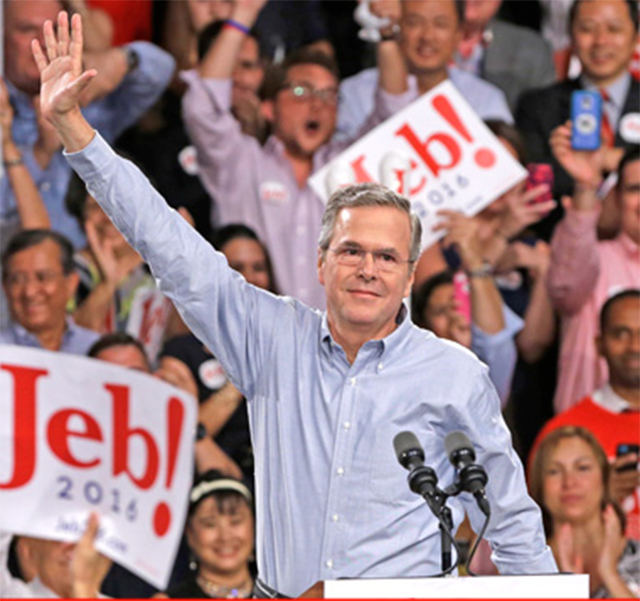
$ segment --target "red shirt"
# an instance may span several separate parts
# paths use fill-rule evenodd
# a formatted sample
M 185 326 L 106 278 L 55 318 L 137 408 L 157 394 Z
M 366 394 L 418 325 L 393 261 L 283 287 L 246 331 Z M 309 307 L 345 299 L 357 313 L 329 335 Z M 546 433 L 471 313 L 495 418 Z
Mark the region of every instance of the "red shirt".
M 551 432 L 562 426 L 568 425 L 585 427 L 592 433 L 601 445 L 611 461 L 615 457 L 617 445 L 623 443 L 640 443 L 640 411 L 633 411 L 615 412 L 595 403 L 591 397 L 587 397 L 570 409 L 549 420 L 538 435 L 535 441 L 529 457 L 529 465 L 541 441 Z M 627 516 L 627 527 L 626 534 L 629 538 L 640 539 L 640 487 L 634 493 L 622 501 L 622 507 Z

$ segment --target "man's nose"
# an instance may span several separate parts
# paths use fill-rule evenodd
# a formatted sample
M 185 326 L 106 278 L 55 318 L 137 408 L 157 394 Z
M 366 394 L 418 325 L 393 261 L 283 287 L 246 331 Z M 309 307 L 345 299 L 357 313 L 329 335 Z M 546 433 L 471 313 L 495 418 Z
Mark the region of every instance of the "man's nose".
M 360 268 L 360 272 L 368 277 L 375 277 L 377 271 L 377 267 L 373 253 L 369 252 L 365 252 L 362 261 Z

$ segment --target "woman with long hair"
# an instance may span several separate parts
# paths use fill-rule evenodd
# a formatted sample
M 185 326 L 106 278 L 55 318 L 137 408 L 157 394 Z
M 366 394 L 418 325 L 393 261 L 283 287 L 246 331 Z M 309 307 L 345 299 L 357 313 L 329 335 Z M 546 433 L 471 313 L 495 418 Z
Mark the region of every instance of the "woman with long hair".
M 587 429 L 576 426 L 564 426 L 552 432 L 541 442 L 533 459 L 530 477 L 530 493 L 542 509 L 545 528 L 549 542 L 561 571 L 588 574 L 590 578 L 591 598 L 632 598 L 640 595 L 640 548 L 637 542 L 624 539 L 624 514 L 610 497 L 608 491 L 609 463 L 601 446 Z

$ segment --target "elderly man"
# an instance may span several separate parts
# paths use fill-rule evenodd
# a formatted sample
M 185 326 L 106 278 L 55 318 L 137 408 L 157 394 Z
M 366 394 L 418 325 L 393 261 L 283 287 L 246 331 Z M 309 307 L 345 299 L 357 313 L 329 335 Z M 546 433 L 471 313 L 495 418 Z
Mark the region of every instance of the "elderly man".
M 85 243 L 85 238 L 74 217 L 66 212 L 64 202 L 71 171 L 59 152 L 60 142 L 55 132 L 40 118 L 37 102 L 39 87 L 38 71 L 30 52 L 29 45 L 33 38 L 40 35 L 43 23 L 48 19 L 54 19 L 63 6 L 59 0 L 5 0 L 4 36 L 5 76 L 15 114 L 13 129 L 14 140 L 22 150 L 22 156 L 3 163 L 6 171 L 25 163 L 39 189 L 50 216 L 53 229 L 66 235 L 77 249 Z M 102 52 L 85 53 L 85 66 L 100 68 L 101 76 L 83 96 L 82 102 L 87 119 L 111 141 L 132 124 L 153 104 L 170 81 L 174 68 L 174 60 L 167 53 L 147 42 L 135 42 L 123 47 L 111 48 Z M 8 176 L 0 176 L 0 239 L 5 240 L 17 230 L 18 224 L 16 204 Z
M 487 468 L 491 482 L 486 492 L 494 508 L 487 535 L 493 545 L 495 561 L 503 573 L 537 573 L 557 570 L 544 538 L 539 510 L 526 494 L 522 467 L 512 448 L 509 433 L 500 414 L 499 401 L 483 365 L 466 352 L 412 325 L 402 302 L 409 293 L 420 243 L 420 226 L 406 199 L 373 183 L 348 188 L 333 196 L 323 216 L 317 262 L 318 277 L 326 292 L 327 313 L 320 313 L 291 298 L 279 298 L 246 283 L 186 222 L 175 215 L 134 166 L 116 156 L 83 118 L 76 100 L 95 72 L 83 72 L 80 61 L 81 19 L 75 16 L 69 47 L 67 16 L 60 14 L 57 40 L 51 22 L 45 25 L 48 59 L 37 43 L 33 46 L 43 82 L 41 96 L 42 109 L 61 135 L 69 161 L 129 241 L 144 255 L 168 296 L 176 302 L 190 328 L 217 355 L 231 379 L 249 400 L 256 461 L 259 577 L 288 595 L 296 596 L 319 580 L 347 577 L 409 577 L 439 572 L 439 532 L 427 506 L 409 491 L 391 445 L 398 431 L 412 427 L 425 443 L 425 459 L 448 481 L 455 475 L 443 449 L 443 437 L 453 428 L 463 429 L 476 444 L 479 460 Z M 485 518 L 470 496 L 464 495 L 451 501 L 454 523 L 459 524 L 466 509 L 476 530 Z
M 462 33 L 464 6 L 463 0 L 404 0 L 399 7 L 400 11 L 398 42 L 411 76 L 410 85 L 415 86 L 419 94 L 425 94 L 442 82 L 448 80 L 468 99 L 472 100 L 473 108 L 483 120 L 491 119 L 512 123 L 513 119 L 504 94 L 501 90 L 477 76 L 460 69 L 451 64 Z M 355 135 L 373 109 L 376 88 L 379 75 L 378 69 L 371 68 L 343 81 L 340 87 L 340 101 L 336 137 L 342 138 Z
M 19 233 L 10 240 L 2 256 L 3 289 L 6 296 L 12 321 L 7 329 L 0 331 L 0 343 L 28 346 L 76 354 L 84 354 L 100 335 L 76 325 L 66 311 L 67 304 L 74 296 L 79 280 L 75 268 L 72 245 L 63 235 L 47 230 L 26 230 Z

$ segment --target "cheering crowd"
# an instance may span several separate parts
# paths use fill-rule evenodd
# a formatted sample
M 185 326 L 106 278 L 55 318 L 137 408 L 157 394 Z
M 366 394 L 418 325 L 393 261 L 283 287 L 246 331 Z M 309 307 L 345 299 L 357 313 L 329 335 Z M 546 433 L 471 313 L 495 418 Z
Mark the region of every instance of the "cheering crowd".
M 370 494 L 381 507 L 362 510 L 357 503 L 362 477 L 348 496 L 336 483 L 323 489 L 321 470 L 304 475 L 264 449 L 270 436 L 293 436 L 311 467 L 326 459 L 341 478 L 347 465 L 332 463 L 356 421 L 340 407 L 303 406 L 316 396 L 311 382 L 290 382 L 284 367 L 272 366 L 271 380 L 259 368 L 271 358 L 315 376 L 345 399 L 362 385 L 372 406 L 399 382 L 385 372 L 412 363 L 423 348 L 405 331 L 412 323 L 456 344 L 441 347 L 449 361 L 467 365 L 469 353 L 446 354 L 464 346 L 487 366 L 489 382 L 479 398 L 496 410 L 474 407 L 495 426 L 495 444 L 513 448 L 526 468 L 526 490 L 540 508 L 550 554 L 536 547 L 532 573 L 559 571 L 589 574 L 591 597 L 640 597 L 640 149 L 638 3 L 634 0 L 547 0 L 374 0 L 360 3 L 311 0 L 85 0 L 4 0 L 4 74 L 0 87 L 3 174 L 0 179 L 0 231 L 2 283 L 0 343 L 88 356 L 157 376 L 193 395 L 200 402 L 194 453 L 196 469 L 184 537 L 167 590 L 160 592 L 124 568 L 90 556 L 94 522 L 78 545 L 0 533 L 0 596 L 94 596 L 99 591 L 112 597 L 242 597 L 270 595 L 271 587 L 291 596 L 332 575 L 378 575 L 367 556 L 382 548 L 384 509 L 395 504 L 384 484 L 371 479 Z M 338 195 L 333 215 L 309 185 L 308 178 L 368 132 L 446 80 L 456 87 L 509 153 L 528 170 L 529 177 L 473 216 L 442 208 L 437 227 L 445 237 L 419 250 L 413 220 L 406 236 L 402 201 L 365 186 L 370 203 Z M 354 321 L 330 263 L 357 271 L 361 296 L 382 296 L 391 275 L 409 273 L 396 281 L 394 298 L 410 297 L 410 319 L 391 302 L 380 310 L 386 325 L 368 338 L 344 334 Z M 44 85 L 68 50 L 61 10 L 80 16 L 85 36 L 75 102 L 84 120 L 67 121 L 59 99 Z M 602 100 L 600 146 L 596 151 L 573 148 L 572 92 L 596 91 Z M 515 573 L 526 562 L 500 551 L 505 537 L 496 526 L 472 564 L 476 574 Z M 211 265 L 194 257 L 192 278 L 161 249 L 149 247 L 153 217 L 158 233 L 202 254 L 215 247 L 227 261 Z M 106 142 L 143 172 L 179 218 L 134 213 L 123 203 L 157 203 L 142 180 L 101 147 Z M 304 340 L 320 312 L 304 313 L 292 334 L 280 307 L 302 305 L 328 313 L 318 358 L 310 359 Z M 347 552 L 330 556 L 335 531 L 305 525 L 306 512 L 326 512 L 329 521 L 356 523 Z M 410 252 L 400 256 L 393 247 L 332 246 L 342 231 L 410 239 Z M 504 494 L 522 509 L 521 535 L 537 540 L 535 513 L 519 494 L 520 469 L 504 474 Z M 292 509 L 285 479 L 293 474 L 327 497 Z M 372 353 L 375 373 L 383 373 L 375 393 L 350 372 Z M 443 383 L 427 376 L 414 390 L 435 406 Z M 478 520 L 469 510 L 456 538 L 473 546 Z M 103 165 L 116 183 L 103 190 L 83 161 Z M 348 220 L 340 218 L 349 210 L 358 216 L 375 210 L 386 219 Z M 373 461 L 391 446 L 371 433 Z M 278 344 L 263 335 L 266 322 L 279 323 Z M 388 359 L 380 359 L 370 345 L 383 338 Z M 258 555 L 261 580 L 255 570 L 254 527 L 260 533 Z M 395 327 L 413 342 L 402 347 L 393 337 Z M 500 473 L 489 471 L 489 486 L 501 487 Z M 198 282 L 213 274 L 222 291 Z M 457 381 L 450 394 L 474 394 Z M 515 516 L 498 507 L 495 523 Z M 393 412 L 381 412 L 370 419 L 395 420 Z M 280 397 L 281 392 L 300 398 L 300 406 Z M 44 22 L 58 23 L 57 35 Z

